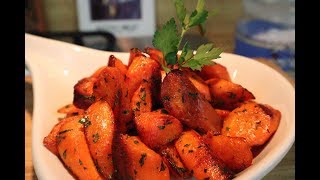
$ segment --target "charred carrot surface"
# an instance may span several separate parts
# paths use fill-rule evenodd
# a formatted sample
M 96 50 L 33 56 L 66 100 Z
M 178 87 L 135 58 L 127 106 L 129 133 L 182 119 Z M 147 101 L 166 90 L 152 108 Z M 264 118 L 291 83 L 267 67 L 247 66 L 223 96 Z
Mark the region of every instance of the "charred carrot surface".
M 163 161 L 160 155 L 155 152 L 149 148 L 136 136 L 120 135 L 117 141 L 117 150 L 114 154 L 114 162 L 116 167 L 117 173 L 117 179 L 142 179 L 169 180 L 170 178 L 169 169 Z
M 154 150 L 158 150 L 159 149 L 170 142 L 171 142 L 177 138 L 178 138 L 183 129 L 182 125 L 179 120 L 172 116 L 165 114 L 161 114 L 157 112 L 146 112 L 148 113 L 143 113 L 139 116 L 134 119 L 137 131 L 138 131 L 139 136 L 144 143 L 149 147 Z
M 227 169 L 220 159 L 218 159 L 215 157 L 211 156 L 210 151 L 203 141 L 202 137 L 194 130 L 189 130 L 183 132 L 181 136 L 175 142 L 175 146 L 183 162 L 190 172 L 198 179 L 210 178 L 211 179 L 229 179 L 232 175 L 231 171 Z
M 58 138 L 57 147 L 58 151 L 61 159 L 65 165 L 77 178 L 81 180 L 90 179 L 103 179 L 98 172 L 96 168 L 93 160 L 91 157 L 84 132 L 84 127 L 89 124 L 82 123 L 82 118 L 78 119 L 78 116 L 73 116 L 71 120 L 63 124 L 60 129 Z
M 260 104 L 255 102 L 246 102 L 239 107 L 230 112 L 229 116 L 224 120 L 224 124 L 222 130 L 222 135 L 233 137 L 244 137 L 250 146 L 255 146 L 264 144 L 275 132 L 280 122 L 281 117 L 281 113 L 277 110 L 268 105 L 264 104 Z
M 80 80 L 75 84 L 74 89 L 73 104 L 78 108 L 82 109 L 86 109 L 95 101 L 95 97 L 93 95 L 93 89 L 95 81 L 95 78 L 84 78 Z
M 229 72 L 228 72 L 226 67 L 218 63 L 214 64 L 216 65 L 207 65 L 203 66 L 199 74 L 204 80 L 208 80 L 212 78 L 216 78 L 223 79 L 229 81 L 231 81 L 230 77 Z
M 163 53 L 159 50 L 154 48 L 148 47 L 144 49 L 144 52 L 150 56 L 150 58 L 151 58 L 157 61 L 161 64 L 164 64 L 164 58 Z
M 245 140 L 244 138 L 236 137 L 229 137 L 221 135 L 215 136 L 209 133 L 209 134 L 204 137 L 204 142 L 207 144 L 211 151 L 210 152 L 215 156 L 221 159 L 226 165 L 229 169 L 236 173 L 241 171 L 248 167 L 252 164 L 253 156 L 252 151 L 251 153 L 251 148 Z
M 200 93 L 200 94 L 204 96 L 206 100 L 211 101 L 211 97 L 210 93 L 209 88 L 205 81 L 193 71 L 191 69 L 187 68 L 184 68 L 186 69 L 182 69 L 184 70 L 189 79 L 198 90 Z
M 108 179 L 111 179 L 114 171 L 112 160 L 112 147 L 114 131 L 114 116 L 111 108 L 106 101 L 97 101 L 88 108 L 86 113 L 86 117 L 82 119 L 84 124 L 86 125 L 85 130 L 85 134 L 88 146 L 95 165 L 99 173 Z
M 160 151 L 161 153 L 161 155 L 168 168 L 169 168 L 170 174 L 176 178 L 182 178 L 184 179 L 192 177 L 190 172 L 185 166 L 180 158 L 179 154 L 176 149 L 174 145 L 175 144 L 170 144 L 164 148 Z
M 228 110 L 232 110 L 237 107 L 242 103 L 245 101 L 251 100 L 255 99 L 254 95 L 249 91 L 240 85 L 232 82 L 221 79 L 214 78 L 206 81 L 208 85 L 212 99 L 212 104 L 215 108 Z
M 133 94 L 138 88 L 143 81 L 147 81 L 151 84 L 152 98 L 153 102 L 158 103 L 160 98 L 161 73 L 161 67 L 159 63 L 153 59 L 142 56 L 139 56 L 134 58 L 131 64 L 128 69 L 126 76 L 126 81 L 128 88 L 129 99 L 130 98 L 132 98 Z
M 164 107 L 170 114 L 178 119 L 185 125 L 193 129 L 199 130 L 200 132 L 205 133 L 211 130 L 220 133 L 222 125 L 222 121 L 214 109 L 208 101 L 204 97 L 200 96 L 200 93 L 195 87 L 184 73 L 184 72 L 177 70 L 173 70 L 165 77 L 161 86 L 161 96 Z
M 125 75 L 127 71 L 128 68 L 127 65 L 123 64 L 123 62 L 119 59 L 114 56 L 115 55 L 110 55 L 109 57 L 108 66 L 110 67 L 114 67 L 118 68 L 123 75 Z
M 133 48 L 131 49 L 130 49 L 129 53 L 130 53 L 128 62 L 128 66 L 130 66 L 132 62 L 135 57 L 141 56 L 145 57 L 145 56 L 142 51 L 141 51 L 137 48 Z

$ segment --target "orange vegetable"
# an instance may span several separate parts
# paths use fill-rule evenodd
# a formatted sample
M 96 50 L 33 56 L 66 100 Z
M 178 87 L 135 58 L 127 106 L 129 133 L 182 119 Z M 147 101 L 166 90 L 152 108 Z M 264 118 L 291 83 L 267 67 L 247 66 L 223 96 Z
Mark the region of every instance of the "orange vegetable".
M 123 75 L 125 75 L 127 71 L 128 68 L 127 65 L 123 64 L 123 62 L 119 59 L 112 55 L 109 56 L 108 66 L 110 67 L 114 67 L 118 68 Z
M 128 62 L 128 68 L 130 66 L 134 58 L 137 57 L 141 56 L 145 57 L 145 56 L 142 51 L 141 51 L 137 48 L 134 48 L 130 49 L 129 61 Z
M 158 105 L 160 97 L 161 74 L 161 71 L 160 73 L 161 67 L 159 63 L 153 59 L 142 56 L 139 56 L 134 58 L 131 64 L 128 69 L 126 76 L 126 84 L 128 88 L 128 95 L 130 99 L 131 99 L 134 93 L 139 87 L 140 85 L 143 81 L 147 81 L 150 85 L 151 92 L 152 96 L 152 101 L 155 102 L 153 105 L 156 106 Z
M 204 137 L 204 142 L 207 144 L 210 149 L 212 154 L 217 157 L 221 159 L 226 165 L 228 168 L 234 172 L 239 172 L 250 166 L 252 164 L 253 156 L 252 151 L 251 153 L 251 148 L 245 140 L 244 138 L 236 137 L 229 137 L 221 135 L 215 136 L 209 133 Z
M 220 159 L 218 159 L 210 154 L 210 150 L 208 148 L 204 143 L 202 138 L 196 131 L 192 130 L 188 130 L 183 132 L 181 136 L 175 142 L 175 146 L 182 160 L 185 165 L 193 174 L 197 179 L 202 179 L 206 178 L 215 179 L 228 179 L 232 177 L 232 173 L 228 170 Z
M 135 92 L 132 98 L 131 103 L 131 109 L 133 110 L 134 114 L 135 117 L 139 116 L 141 113 L 150 112 L 151 112 L 152 108 L 152 96 L 150 87 L 150 83 L 144 82 L 142 82 L 142 83 L 138 89 Z
M 184 179 L 192 177 L 190 172 L 185 166 L 182 162 L 180 158 L 179 154 L 173 144 L 171 144 L 167 146 L 160 151 L 163 159 L 165 163 L 169 168 L 170 174 L 177 178 L 182 178 Z
M 143 113 L 139 116 L 134 119 L 134 120 L 139 136 L 144 143 L 149 147 L 154 150 L 157 150 L 170 142 L 171 142 L 177 138 L 178 138 L 183 129 L 182 125 L 179 120 L 172 116 L 165 114 L 161 114 L 157 112 L 146 112 L 148 113 Z
M 74 104 L 69 104 L 64 106 L 60 108 L 59 108 L 57 112 L 59 113 L 66 114 L 66 118 L 67 117 L 78 115 L 84 114 L 84 110 L 76 107 Z
M 150 56 L 150 58 L 151 58 L 157 61 L 161 64 L 164 64 L 164 58 L 163 53 L 159 50 L 154 48 L 148 47 L 147 46 L 144 50 L 144 52 Z
M 116 178 L 121 179 L 130 179 L 128 178 L 137 179 L 144 179 L 163 180 L 170 179 L 169 169 L 168 168 L 163 161 L 160 155 L 155 152 L 147 147 L 137 136 L 121 135 L 117 138 L 114 154 L 113 152 L 114 163 L 117 171 Z
M 219 134 L 222 126 L 222 120 L 211 105 L 204 97 L 200 96 L 200 93 L 191 82 L 188 78 L 183 71 L 177 70 L 173 70 L 165 77 L 161 86 L 161 96 L 164 107 L 170 114 L 178 119 L 185 125 L 189 127 L 197 130 L 203 133 L 211 130 L 215 132 Z
M 246 139 L 247 143 L 251 146 L 255 146 L 264 144 L 275 132 L 280 122 L 281 117 L 281 113 L 277 110 L 268 105 L 264 104 L 259 104 L 255 102 L 246 102 L 239 107 L 233 110 L 229 115 L 224 121 L 222 132 L 222 135 L 233 137 L 242 137 Z
M 96 78 L 92 78 L 88 77 L 89 78 L 84 78 L 80 80 L 76 83 L 74 87 L 74 91 L 73 104 L 78 108 L 82 109 L 86 109 L 95 101 L 95 97 L 93 95 L 93 90 L 95 79 Z
M 72 116 L 61 119 L 52 129 L 48 135 L 44 138 L 43 142 L 44 146 L 54 154 L 58 156 L 59 156 L 58 150 L 57 147 L 57 142 L 61 140 L 57 139 L 58 136 L 59 138 L 60 129 L 63 124 L 69 121 L 71 121 L 75 119 L 79 119 L 84 116 L 78 115 L 76 116 Z
M 79 179 L 103 179 L 98 172 L 92 159 L 90 153 L 83 130 L 85 126 L 79 122 L 78 116 L 73 116 L 71 120 L 63 124 L 60 129 L 58 138 L 57 147 L 59 154 L 60 158 L 68 169 Z
M 215 109 L 215 110 L 220 118 L 224 120 L 229 114 L 230 112 L 231 111 L 219 109 Z
M 201 76 L 204 80 L 208 80 L 214 78 L 223 79 L 229 81 L 231 81 L 230 76 L 228 72 L 226 67 L 218 63 L 214 64 L 216 65 L 207 65 L 203 66 L 200 72 L 199 71 L 200 78 Z
M 211 97 L 210 93 L 209 88 L 205 81 L 193 71 L 191 69 L 187 68 L 186 68 L 182 70 L 185 72 L 189 79 L 198 90 L 205 98 L 207 100 L 210 102 L 211 101 Z
M 242 102 L 255 99 L 254 95 L 249 91 L 241 86 L 232 82 L 221 79 L 214 78 L 206 81 L 209 87 L 212 99 L 212 104 L 215 108 L 228 110 L 232 110 L 240 105 Z
M 111 108 L 106 101 L 98 101 L 93 104 L 87 109 L 86 117 L 83 119 L 86 124 L 86 120 L 91 123 L 85 129 L 85 134 L 88 146 L 92 157 L 98 172 L 106 178 L 109 179 L 112 177 L 114 170 L 112 160 L 112 147 L 114 131 L 114 116 Z

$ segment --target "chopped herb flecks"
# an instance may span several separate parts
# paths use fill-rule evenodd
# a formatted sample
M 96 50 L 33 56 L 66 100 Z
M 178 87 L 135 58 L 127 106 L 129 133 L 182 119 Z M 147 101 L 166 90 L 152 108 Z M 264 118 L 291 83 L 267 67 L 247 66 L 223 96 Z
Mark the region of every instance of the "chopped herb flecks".
M 78 122 L 84 125 L 85 128 L 91 125 L 91 122 L 87 116 L 86 116 L 82 118 L 78 121 Z
M 62 155 L 65 160 L 66 158 L 66 153 L 67 149 L 65 149 Z
M 99 139 L 99 134 L 97 133 L 95 134 L 93 134 L 92 138 L 93 136 L 93 142 L 96 143 Z
M 166 127 L 164 125 L 162 126 L 156 126 L 161 130 L 162 130 Z
M 144 154 L 141 154 L 141 159 L 140 157 L 139 163 L 141 167 L 144 165 L 144 162 L 146 158 L 147 154 L 146 153 L 142 153 Z
M 66 130 L 60 131 L 59 134 L 60 135 L 67 132 L 74 130 L 72 129 L 68 129 Z

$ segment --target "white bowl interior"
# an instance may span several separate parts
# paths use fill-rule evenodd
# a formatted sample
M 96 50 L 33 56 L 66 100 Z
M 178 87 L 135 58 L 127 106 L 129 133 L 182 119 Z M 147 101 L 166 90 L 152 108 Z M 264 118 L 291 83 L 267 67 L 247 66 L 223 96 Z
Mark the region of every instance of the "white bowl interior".
M 32 153 L 34 166 L 38 179 L 73 179 L 56 156 L 55 156 L 42 145 L 43 139 L 58 121 L 57 118 L 61 116 L 57 113 L 57 109 L 72 102 L 73 94 L 73 87 L 77 81 L 84 77 L 91 75 L 95 70 L 102 66 L 107 64 L 109 55 L 114 55 L 127 64 L 129 53 L 110 52 L 95 50 L 79 46 L 26 34 L 25 37 L 25 53 L 26 63 L 31 72 L 33 82 L 34 104 L 32 131 Z M 281 160 L 285 155 L 293 144 L 295 137 L 295 91 L 292 85 L 281 75 L 273 69 L 263 64 L 249 58 L 227 53 L 223 53 L 222 58 L 215 60 L 228 68 L 233 82 L 237 83 L 246 88 L 254 94 L 257 102 L 268 104 L 281 111 L 282 117 L 280 124 L 277 131 L 264 149 L 253 161 L 253 165 L 248 168 L 237 175 L 235 179 L 260 179 L 273 169 Z

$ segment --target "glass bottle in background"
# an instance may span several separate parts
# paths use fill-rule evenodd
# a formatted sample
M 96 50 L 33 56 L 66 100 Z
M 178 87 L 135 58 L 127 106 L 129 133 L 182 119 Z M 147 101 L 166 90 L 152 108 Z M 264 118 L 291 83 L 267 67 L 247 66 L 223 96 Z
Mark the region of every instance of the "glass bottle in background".
M 239 19 L 236 29 L 235 51 L 234 53 L 249 57 L 256 58 L 256 57 L 269 59 L 277 64 L 285 71 L 294 78 L 295 76 L 295 0 L 243 0 L 244 13 L 241 19 Z

